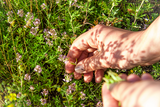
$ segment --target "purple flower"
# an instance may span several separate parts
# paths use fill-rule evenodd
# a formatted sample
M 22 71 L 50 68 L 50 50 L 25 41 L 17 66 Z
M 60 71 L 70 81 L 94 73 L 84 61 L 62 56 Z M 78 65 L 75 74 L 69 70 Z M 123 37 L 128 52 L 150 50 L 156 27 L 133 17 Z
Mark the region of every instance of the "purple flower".
M 103 107 L 103 104 L 100 100 L 96 105 L 96 107 Z
M 40 24 L 40 19 L 36 18 L 38 19 L 34 19 L 36 20 L 32 23 L 36 26 L 39 26 Z
M 58 60 L 63 62 L 66 63 L 67 61 L 67 56 L 65 55 L 59 55 L 59 56 Z
M 30 80 L 31 78 L 32 77 L 28 74 L 25 74 L 24 80 L 25 79 L 26 80 Z
M 35 27 L 36 28 L 32 27 L 30 31 L 30 32 L 32 35 L 36 35 L 37 33 L 37 28 Z
M 86 96 L 85 93 L 81 92 L 80 91 L 81 95 L 80 98 L 81 96 L 81 100 L 84 100 Z
M 50 45 L 48 46 L 53 46 L 53 41 L 52 41 L 48 39 L 47 40 L 46 44 Z
M 60 34 L 63 36 L 67 34 L 68 33 L 64 32 Z
M 29 19 L 32 20 L 33 20 L 34 16 L 33 17 L 33 13 L 29 12 L 26 13 L 28 14 L 24 15 L 27 17 L 25 19 L 26 23 Z
M 72 79 L 73 75 L 70 75 L 65 73 L 64 75 L 65 79 L 63 79 L 63 81 L 68 82 L 72 81 Z
M 41 92 L 43 96 L 44 94 L 45 96 L 48 94 L 48 90 L 47 89 L 43 89 L 43 92 Z
M 117 68 L 116 72 L 118 73 L 119 71 Z
M 69 84 L 69 89 L 73 91 L 75 91 L 76 90 L 75 85 L 77 84 L 73 83 L 70 85 Z
M 58 51 L 61 52 L 64 50 L 59 46 L 58 47 Z
M 85 105 L 83 104 L 80 105 L 83 107 L 85 107 Z
M 21 93 L 20 91 L 17 95 L 17 98 L 20 98 L 21 94 Z
M 31 101 L 28 99 L 26 104 L 29 106 L 31 105 Z
M 50 29 L 50 31 L 48 31 L 49 34 L 53 36 L 53 35 L 57 35 L 56 31 L 54 30 L 56 29 Z
M 35 72 L 41 73 L 42 71 L 41 67 L 39 66 L 41 65 L 36 65 L 36 67 L 34 69 Z
M 28 28 L 31 26 L 31 20 L 30 18 L 27 22 L 26 20 L 26 25 L 23 27 Z
M 56 0 L 56 4 L 60 3 L 60 0 Z
M 68 95 L 72 93 L 72 90 L 68 89 L 67 88 L 66 94 Z
M 23 17 L 24 11 L 23 13 L 23 9 L 19 9 L 21 10 L 18 10 L 17 14 L 21 17 Z
M 33 85 L 29 85 L 31 86 L 29 87 L 32 92 L 35 88 L 34 89 Z
M 45 28 L 43 31 L 43 33 L 48 33 L 49 30 Z
M 41 6 L 42 9 L 44 10 L 46 8 L 46 4 L 44 2 Z
M 48 102 L 46 101 L 48 100 L 44 99 L 41 98 L 40 100 L 42 105 L 44 105 Z
M 16 61 L 19 62 L 19 60 L 20 60 L 22 56 L 18 53 L 16 53 Z
M 7 14 L 7 16 L 12 16 L 13 12 L 14 11 L 8 11 Z
M 144 29 L 143 27 L 144 31 L 147 27 L 146 23 L 145 25 L 144 23 Z

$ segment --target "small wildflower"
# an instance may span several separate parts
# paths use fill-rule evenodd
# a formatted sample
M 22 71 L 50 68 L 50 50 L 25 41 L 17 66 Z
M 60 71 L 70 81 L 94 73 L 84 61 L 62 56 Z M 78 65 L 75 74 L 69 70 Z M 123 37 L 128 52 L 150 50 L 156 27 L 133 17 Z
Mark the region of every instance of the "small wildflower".
M 31 101 L 28 99 L 26 103 L 29 107 L 31 105 Z
M 65 55 L 59 55 L 59 56 L 58 60 L 61 61 L 65 62 L 67 56 Z
M 21 10 L 18 10 L 17 14 L 21 17 L 23 17 L 24 11 L 23 13 L 23 9 L 19 9 Z
M 12 16 L 13 12 L 14 11 L 8 11 L 7 14 L 7 16 Z
M 42 9 L 44 10 L 46 8 L 46 4 L 44 2 L 41 6 Z
M 67 74 L 65 72 L 64 77 L 66 78 L 62 80 L 66 82 L 67 82 L 67 83 L 71 81 L 72 81 L 72 79 L 73 75 Z
M 60 92 L 61 90 L 60 86 L 59 88 L 58 86 L 57 91 Z
M 16 94 L 14 93 L 10 93 L 9 95 L 9 99 L 12 103 L 13 100 L 16 100 Z
M 45 55 L 46 59 L 48 56 L 48 54 L 46 52 Z
M 27 28 L 30 28 L 31 24 L 31 19 L 29 19 L 26 23 L 27 24 L 23 27 Z
M 64 32 L 60 34 L 62 35 L 62 36 L 67 34 L 68 33 Z
M 135 71 L 131 70 L 129 71 L 132 73 Z
M 40 100 L 42 105 L 45 105 L 47 101 L 48 100 L 44 99 L 41 98 Z
M 33 85 L 29 85 L 31 86 L 29 87 L 32 92 L 35 88 L 34 89 Z
M 70 85 L 69 84 L 69 89 L 73 91 L 75 91 L 76 90 L 75 85 L 77 84 L 73 83 Z
M 144 29 L 143 27 L 144 31 L 147 27 L 146 23 L 145 25 L 144 23 Z
M 60 2 L 60 0 L 56 0 L 56 4 L 59 4 Z
M 68 89 L 67 88 L 66 94 L 68 95 L 72 93 L 72 90 Z
M 103 107 L 103 104 L 100 100 L 96 105 L 96 107 Z
M 22 56 L 18 53 L 16 53 L 16 61 L 19 62 L 19 60 L 20 60 Z
M 25 19 L 26 23 L 29 19 L 32 20 L 33 20 L 34 16 L 33 17 L 33 13 L 29 12 L 26 13 L 28 14 L 24 15 L 27 17 Z
M 48 33 L 49 30 L 45 28 L 43 31 L 43 33 Z
M 39 66 L 41 65 L 36 65 L 36 67 L 34 69 L 35 72 L 41 73 L 42 71 L 41 67 Z
M 81 95 L 80 96 L 81 100 L 84 100 L 86 96 L 85 93 L 81 92 L 80 91 Z
M 85 105 L 83 104 L 80 105 L 83 107 L 85 107 Z
M 6 4 L 4 3 L 6 2 L 2 2 L 2 5 Z
M 47 44 L 50 46 L 53 46 L 53 41 L 52 41 L 48 39 L 46 43 Z
M 36 26 L 39 26 L 40 24 L 40 19 L 36 18 L 38 19 L 34 19 L 36 20 L 32 23 Z
M 8 23 L 12 24 L 14 20 L 13 19 L 12 17 L 7 17 L 7 19 Z
M 47 89 L 43 89 L 43 92 L 41 92 L 43 96 L 44 94 L 45 96 L 48 94 L 48 90 Z
M 117 68 L 116 72 L 118 73 L 119 71 Z
M 61 52 L 64 50 L 59 46 L 58 47 L 58 51 Z
M 16 97 L 19 98 L 21 97 L 21 92 L 19 92 Z
M 32 35 L 36 35 L 37 33 L 37 28 L 36 27 L 32 27 L 30 31 L 30 32 Z
M 28 74 L 25 74 L 24 80 L 25 79 L 26 80 L 30 80 L 31 78 L 32 77 Z
M 51 30 L 47 32 L 51 35 L 57 35 L 56 31 L 54 30 L 56 29 L 49 29 Z
M 148 18 L 144 18 L 145 23 L 146 22 L 149 22 L 149 19 Z
M 12 103 L 7 106 L 8 107 L 14 107 L 14 104 Z

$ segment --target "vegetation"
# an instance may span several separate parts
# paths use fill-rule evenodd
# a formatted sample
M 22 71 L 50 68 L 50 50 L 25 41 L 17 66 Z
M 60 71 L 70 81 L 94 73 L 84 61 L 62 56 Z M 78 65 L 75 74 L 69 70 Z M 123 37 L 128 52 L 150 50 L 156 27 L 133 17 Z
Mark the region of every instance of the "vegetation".
M 77 36 L 87 31 L 99 23 L 104 24 L 107 26 L 113 26 L 129 30 L 136 31 L 145 29 L 159 14 L 153 10 L 159 5 L 158 1 L 152 2 L 148 0 L 138 0 L 135 2 L 124 0 L 53 0 L 1 0 L 0 3 L 0 64 L 0 104 L 6 107 L 27 107 L 40 106 L 53 107 L 72 107 L 83 106 L 81 107 L 92 106 L 102 107 L 101 90 L 102 82 L 97 84 L 93 81 L 89 83 L 84 83 L 83 79 L 77 80 L 73 79 L 73 74 L 66 74 L 64 66 L 66 56 L 70 46 Z M 111 70 L 118 73 L 118 74 L 123 72 L 128 74 L 135 73 L 139 75 L 145 72 L 151 73 L 154 79 L 158 79 L 160 71 L 160 64 L 157 63 L 145 68 L 140 66 L 134 68 L 130 70 L 117 70 L 113 69 Z

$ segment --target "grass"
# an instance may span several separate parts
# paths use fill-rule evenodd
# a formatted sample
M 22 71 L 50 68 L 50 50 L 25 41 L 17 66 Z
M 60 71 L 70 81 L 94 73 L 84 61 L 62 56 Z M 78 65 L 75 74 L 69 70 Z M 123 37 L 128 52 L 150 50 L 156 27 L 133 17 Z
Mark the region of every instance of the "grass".
M 83 79 L 77 80 L 73 79 L 73 74 L 66 74 L 64 68 L 65 56 L 66 56 L 70 46 L 76 38 L 79 35 L 87 31 L 96 25 L 100 23 L 107 25 L 134 31 L 144 30 L 160 13 L 154 12 L 154 8 L 158 6 L 159 2 L 153 2 L 146 0 L 139 0 L 135 2 L 124 0 L 94 0 L 96 1 L 88 0 L 83 0 L 79 1 L 73 0 L 7 0 L 1 0 L 0 3 L 0 64 L 0 94 L 1 106 L 7 107 L 11 107 L 15 106 L 22 107 L 44 106 L 48 107 L 52 106 L 61 107 L 68 106 L 66 107 L 83 106 L 95 106 L 99 107 L 102 106 L 101 91 L 102 82 L 97 84 L 93 81 L 89 83 L 84 83 Z M 160 71 L 160 64 L 156 63 L 148 67 L 143 67 L 139 66 L 127 71 L 118 70 L 118 74 L 123 72 L 128 74 L 135 73 L 139 75 L 145 72 L 151 73 L 154 79 L 158 79 Z M 111 70 L 117 72 L 114 68 Z

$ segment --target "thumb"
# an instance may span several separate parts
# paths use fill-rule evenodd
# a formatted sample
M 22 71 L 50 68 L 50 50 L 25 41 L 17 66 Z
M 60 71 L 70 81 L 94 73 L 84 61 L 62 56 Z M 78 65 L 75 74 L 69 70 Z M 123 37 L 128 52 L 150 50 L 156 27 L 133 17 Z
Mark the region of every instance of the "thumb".
M 103 107 L 118 107 L 118 101 L 113 98 L 109 90 L 108 89 L 107 85 L 104 83 L 102 87 L 102 97 L 103 103 Z
M 103 58 L 100 56 L 104 56 L 100 53 L 99 54 L 91 56 L 91 57 L 86 58 L 82 60 L 77 64 L 75 68 L 75 72 L 80 73 L 86 73 L 100 69 L 106 69 L 102 66 L 104 65 L 103 61 L 104 62 Z

